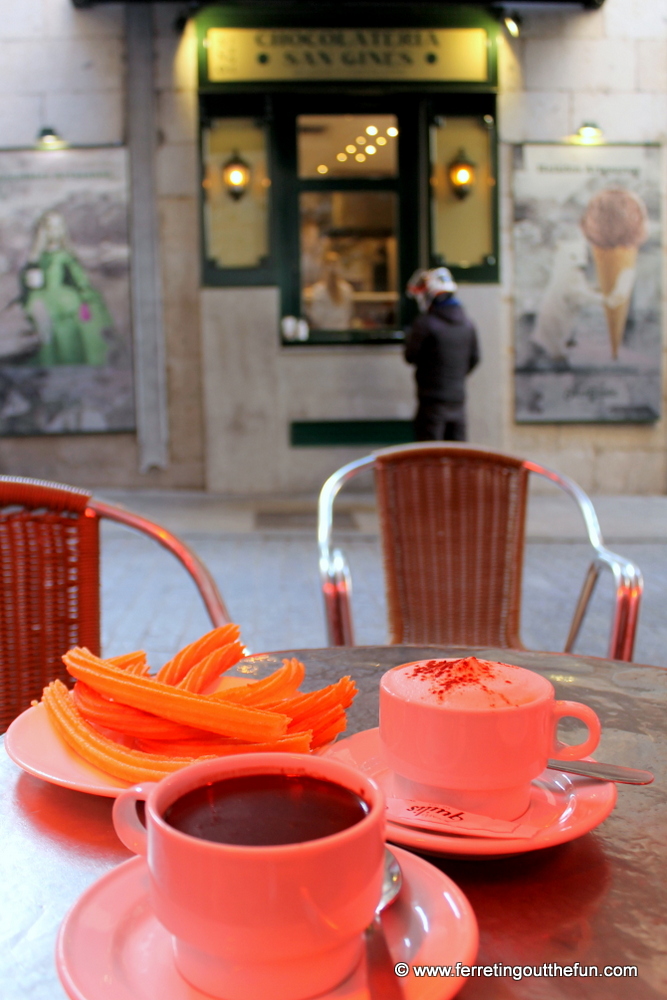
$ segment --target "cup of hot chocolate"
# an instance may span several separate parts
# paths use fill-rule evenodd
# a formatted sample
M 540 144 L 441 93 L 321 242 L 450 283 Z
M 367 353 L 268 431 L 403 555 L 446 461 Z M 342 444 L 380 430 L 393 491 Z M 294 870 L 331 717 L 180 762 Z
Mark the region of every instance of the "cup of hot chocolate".
M 525 813 L 530 803 L 531 783 L 546 767 L 548 758 L 568 760 L 583 759 L 598 746 L 601 722 L 591 708 L 578 702 L 556 700 L 553 685 L 543 676 L 518 666 L 470 657 L 454 660 L 426 660 L 401 665 L 383 674 L 380 687 L 380 738 L 386 761 L 395 774 L 395 791 L 402 797 L 441 803 L 469 812 L 506 820 L 516 819 Z M 557 743 L 558 719 L 574 716 L 585 724 L 589 733 L 583 743 L 572 746 Z
M 242 755 L 199 762 L 172 774 L 156 784 L 147 783 L 125 790 L 115 802 L 113 817 L 117 834 L 129 849 L 147 858 L 150 900 L 156 916 L 172 935 L 175 964 L 184 979 L 204 993 L 227 1000 L 305 1000 L 335 988 L 352 972 L 362 955 L 364 930 L 371 922 L 381 894 L 384 865 L 384 799 L 374 781 L 340 762 L 298 754 L 266 753 Z M 138 818 L 136 804 L 145 800 L 145 828 Z

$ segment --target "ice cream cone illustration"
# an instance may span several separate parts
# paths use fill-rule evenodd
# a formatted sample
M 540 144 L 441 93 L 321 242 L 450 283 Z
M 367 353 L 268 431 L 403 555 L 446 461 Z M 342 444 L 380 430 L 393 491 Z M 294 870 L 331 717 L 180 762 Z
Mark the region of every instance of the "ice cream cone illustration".
M 647 239 L 647 213 L 645 205 L 640 197 L 625 189 L 605 189 L 593 196 L 589 202 L 581 222 L 582 229 L 590 245 L 596 268 L 599 286 L 603 296 L 612 356 L 616 360 L 624 334 L 632 292 L 634 287 L 638 249 Z

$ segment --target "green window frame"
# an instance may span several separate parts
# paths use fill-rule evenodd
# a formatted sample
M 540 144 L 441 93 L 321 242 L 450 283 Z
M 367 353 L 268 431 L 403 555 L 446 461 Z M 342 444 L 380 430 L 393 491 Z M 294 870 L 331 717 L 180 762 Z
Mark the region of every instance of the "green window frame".
M 232 101 L 227 96 L 209 95 L 202 96 L 202 130 L 215 119 L 228 117 L 253 118 L 267 128 L 269 174 L 270 178 L 269 253 L 262 265 L 250 268 L 221 268 L 206 254 L 202 196 L 202 234 L 203 284 L 207 286 L 244 286 L 279 285 L 281 298 L 281 315 L 301 316 L 300 244 L 299 239 L 299 194 L 310 191 L 391 191 L 397 194 L 399 206 L 397 231 L 398 241 L 399 305 L 396 330 L 311 331 L 307 345 L 344 343 L 390 343 L 402 340 L 401 330 L 414 316 L 415 306 L 402 292 L 409 277 L 416 268 L 446 264 L 460 283 L 496 283 L 499 279 L 499 241 L 497 171 L 497 145 L 495 129 L 495 96 L 491 94 L 446 94 L 386 93 L 381 96 L 355 91 L 310 90 L 306 92 L 277 93 L 270 96 L 235 95 Z M 478 120 L 489 134 L 490 222 L 490 253 L 482 261 L 464 267 L 435 253 L 431 185 L 430 127 L 439 118 Z M 396 115 L 399 124 L 397 177 L 384 179 L 344 178 L 298 178 L 296 122 L 301 114 L 388 113 Z
M 476 185 L 481 190 L 488 206 L 488 253 L 483 253 L 483 258 L 466 266 L 437 252 L 437 238 L 435 222 L 435 199 L 432 188 L 434 170 L 433 153 L 429 134 L 428 150 L 421 153 L 430 160 L 429 179 L 431 204 L 428 220 L 429 267 L 448 266 L 456 281 L 463 283 L 498 283 L 500 279 L 499 246 L 498 142 L 496 120 L 496 104 L 495 95 L 487 94 L 432 95 L 427 98 L 425 111 L 429 131 L 440 120 L 455 123 L 459 121 L 475 122 L 488 140 L 487 159 L 476 164 L 477 174 Z M 459 206 L 453 206 L 455 210 L 469 208 L 475 197 L 474 191 L 470 202 L 466 201 Z
M 249 94 L 236 96 L 232 99 L 204 94 L 200 100 L 199 148 L 200 152 L 200 217 L 202 276 L 203 287 L 234 287 L 272 285 L 277 283 L 277 271 L 276 267 L 277 249 L 274 203 L 276 196 L 273 186 L 273 146 L 271 124 L 271 101 L 269 97 Z M 210 253 L 207 244 L 207 208 L 205 138 L 207 133 L 216 121 L 223 119 L 252 120 L 266 132 L 267 176 L 271 185 L 268 191 L 268 252 L 258 265 L 243 267 L 221 267 Z

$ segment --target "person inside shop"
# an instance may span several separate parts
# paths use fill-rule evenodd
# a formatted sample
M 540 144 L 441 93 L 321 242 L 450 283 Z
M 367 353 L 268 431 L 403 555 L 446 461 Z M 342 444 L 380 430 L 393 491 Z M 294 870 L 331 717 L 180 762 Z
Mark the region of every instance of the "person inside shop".
M 455 294 L 458 288 L 447 268 L 439 267 L 428 271 L 417 270 L 407 284 L 407 294 L 416 300 L 420 314 L 406 333 L 404 355 L 407 362 L 415 366 L 418 403 L 414 426 L 416 441 L 437 440 L 465 441 L 467 437 L 465 402 L 465 378 L 481 360 L 476 329 Z
M 337 252 L 329 251 L 324 256 L 322 279 L 313 285 L 309 316 L 314 329 L 345 330 L 350 328 L 354 309 L 353 296 L 354 288 L 342 277 L 340 256 Z

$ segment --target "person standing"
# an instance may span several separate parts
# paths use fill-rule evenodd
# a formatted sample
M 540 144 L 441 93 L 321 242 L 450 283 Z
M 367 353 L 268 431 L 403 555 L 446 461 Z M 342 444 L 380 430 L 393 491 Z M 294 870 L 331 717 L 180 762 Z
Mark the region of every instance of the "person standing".
M 427 271 L 420 270 L 414 273 L 407 285 L 407 294 L 416 300 L 420 309 L 420 315 L 407 332 L 404 351 L 405 360 L 416 367 L 418 405 L 414 424 L 416 441 L 435 440 L 465 441 L 467 437 L 465 402 L 465 378 L 481 360 L 476 330 L 455 294 L 457 287 L 448 268 L 440 267 Z

